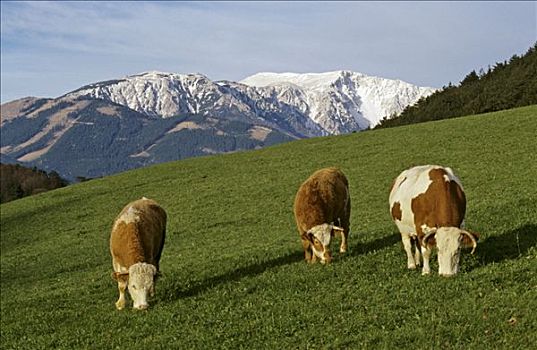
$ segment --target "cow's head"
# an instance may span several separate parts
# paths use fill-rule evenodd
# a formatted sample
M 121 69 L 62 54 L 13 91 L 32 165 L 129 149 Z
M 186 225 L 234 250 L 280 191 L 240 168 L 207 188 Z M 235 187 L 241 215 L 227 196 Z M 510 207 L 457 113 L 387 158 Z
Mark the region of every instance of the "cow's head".
M 328 224 L 324 224 L 318 225 L 311 228 L 306 232 L 306 238 L 310 241 L 313 253 L 316 257 L 320 259 L 321 263 L 330 263 L 332 259 L 332 255 L 329 247 L 330 243 L 332 237 L 336 231 L 343 231 L 343 228 Z
M 153 265 L 141 262 L 133 265 L 129 267 L 128 290 L 133 302 L 133 307 L 136 309 L 144 310 L 148 308 L 148 295 L 153 295 L 155 286 L 155 278 L 157 274 L 157 268 Z
M 439 275 L 447 277 L 457 274 L 459 268 L 460 252 L 461 248 L 472 247 L 471 253 L 473 254 L 477 246 L 478 235 L 456 227 L 441 227 L 432 229 L 423 237 L 422 244 L 425 246 L 432 242 L 433 238 L 436 240 L 436 244 L 438 251 Z

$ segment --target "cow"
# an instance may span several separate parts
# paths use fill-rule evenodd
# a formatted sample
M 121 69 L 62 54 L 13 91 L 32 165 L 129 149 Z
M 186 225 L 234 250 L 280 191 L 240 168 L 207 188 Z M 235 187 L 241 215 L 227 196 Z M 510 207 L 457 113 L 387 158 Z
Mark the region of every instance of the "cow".
M 311 175 L 299 188 L 296 195 L 293 208 L 296 222 L 305 255 L 305 261 L 309 263 L 315 263 L 318 257 L 323 264 L 332 262 L 332 255 L 329 247 L 332 236 L 337 235 L 341 236 L 340 253 L 345 253 L 348 249 L 349 222 L 351 206 L 348 181 L 342 171 L 336 168 L 331 167 L 318 170 Z
M 125 291 L 127 288 L 133 301 L 133 308 L 143 310 L 148 309 L 148 295 L 154 296 L 156 278 L 159 273 L 159 263 L 165 240 L 165 236 L 167 216 L 165 210 L 153 200 L 144 197 L 126 205 L 115 220 L 110 237 L 110 250 L 112 258 L 113 271 L 112 277 L 118 282 L 119 298 L 115 304 L 117 309 L 121 311 L 125 306 Z
M 404 248 L 407 255 L 407 269 L 416 269 L 420 264 L 420 247 L 423 258 L 422 276 L 430 273 L 429 259 L 434 245 L 438 250 L 439 275 L 444 276 L 451 276 L 457 274 L 459 267 L 460 249 L 471 246 L 473 254 L 477 246 L 478 235 L 462 229 L 466 208 L 466 197 L 460 180 L 456 177 L 451 168 L 434 165 L 425 165 L 411 168 L 402 172 L 395 180 L 389 196 L 390 214 L 401 234 Z

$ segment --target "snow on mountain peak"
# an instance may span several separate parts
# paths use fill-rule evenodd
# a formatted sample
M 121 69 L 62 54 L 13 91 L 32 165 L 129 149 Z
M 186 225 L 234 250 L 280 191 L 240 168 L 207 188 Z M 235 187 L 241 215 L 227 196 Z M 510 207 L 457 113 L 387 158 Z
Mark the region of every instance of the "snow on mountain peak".
M 317 73 L 306 73 L 302 74 L 298 73 L 276 73 L 266 72 L 258 73 L 244 79 L 240 82 L 247 85 L 259 87 L 264 87 L 268 86 L 288 83 L 299 86 L 304 89 L 313 89 L 328 86 L 336 81 L 341 77 L 351 72 L 345 71 L 331 71 L 333 72 Z
M 435 89 L 418 87 L 402 81 L 369 76 L 359 73 L 344 70 L 322 73 L 276 73 L 264 72 L 247 77 L 238 83 L 230 82 L 214 82 L 202 74 L 180 74 L 155 71 L 149 71 L 119 79 L 89 85 L 69 93 L 71 97 L 85 96 L 108 100 L 152 116 L 168 117 L 187 113 L 204 114 L 215 116 L 224 115 L 235 115 L 239 118 L 254 120 L 264 120 L 267 125 L 277 124 L 294 135 L 313 136 L 345 133 L 374 126 L 384 117 L 399 113 L 408 105 L 413 104 L 422 97 L 430 95 Z
M 394 80 L 370 76 L 355 72 L 343 70 L 323 73 L 307 73 L 303 74 L 291 73 L 259 73 L 243 79 L 240 83 L 260 88 L 283 88 L 283 86 L 296 86 L 300 88 L 310 112 L 309 117 L 330 133 L 341 133 L 364 129 L 378 124 L 383 117 L 398 114 L 408 105 L 414 104 L 418 100 L 433 93 L 436 89 L 418 87 L 400 80 Z

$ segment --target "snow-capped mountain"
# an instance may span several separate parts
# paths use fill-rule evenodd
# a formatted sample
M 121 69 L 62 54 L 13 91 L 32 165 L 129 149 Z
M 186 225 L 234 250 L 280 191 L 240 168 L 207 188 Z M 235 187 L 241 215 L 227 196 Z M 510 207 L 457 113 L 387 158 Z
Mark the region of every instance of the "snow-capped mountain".
M 225 81 L 214 82 L 200 74 L 179 74 L 156 72 L 149 72 L 131 76 L 122 79 L 98 83 L 86 86 L 68 94 L 72 97 L 86 96 L 110 101 L 151 116 L 169 117 L 186 113 L 219 116 L 234 116 L 241 119 L 263 121 L 268 126 L 286 128 L 290 134 L 300 137 L 305 137 L 346 133 L 375 126 L 382 118 L 400 113 L 405 107 L 434 92 L 433 88 L 418 87 L 402 81 L 367 76 L 362 74 L 346 71 L 302 74 L 288 73 L 260 73 L 249 77 L 238 83 Z
M 366 76 L 362 74 L 345 71 L 314 74 L 258 73 L 239 82 L 213 81 L 200 74 L 181 74 L 149 72 L 91 84 L 54 99 L 27 98 L 3 104 L 1 110 L 1 127 L 0 153 L 2 162 L 17 162 L 49 171 L 54 170 L 66 178 L 102 176 L 151 164 L 191 157 L 259 148 L 278 143 L 309 137 L 352 132 L 374 126 L 384 117 L 399 113 L 408 105 L 432 93 L 435 89 L 418 87 L 401 81 Z
M 420 87 L 401 81 L 369 76 L 359 73 L 347 71 L 333 71 L 335 72 L 298 74 L 294 73 L 259 73 L 242 80 L 241 83 L 260 88 L 270 88 L 287 92 L 282 97 L 293 95 L 296 96 L 294 104 L 306 106 L 303 111 L 325 130 L 333 134 L 343 133 L 373 127 L 379 123 L 382 118 L 401 113 L 404 108 L 433 93 L 436 89 L 425 87 Z

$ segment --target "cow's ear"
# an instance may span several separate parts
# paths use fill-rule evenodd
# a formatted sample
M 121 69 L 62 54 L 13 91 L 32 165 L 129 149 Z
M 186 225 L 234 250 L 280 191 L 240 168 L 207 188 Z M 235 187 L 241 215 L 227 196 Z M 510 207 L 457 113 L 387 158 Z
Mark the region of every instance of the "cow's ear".
M 338 232 L 343 233 L 344 231 L 345 230 L 341 227 L 336 226 L 332 226 L 331 235 L 333 236 Z
M 479 233 L 472 231 L 465 230 L 467 231 L 465 232 L 467 232 L 473 236 L 476 241 L 479 241 L 480 235 Z
M 313 244 L 314 238 L 314 236 L 312 232 L 310 231 L 308 231 L 301 236 L 301 237 L 306 240 Z
M 467 248 L 472 247 L 471 255 L 472 254 L 474 253 L 477 246 L 477 242 L 479 239 L 479 234 L 478 234 L 474 232 L 470 232 L 465 230 L 461 230 L 462 242 L 462 247 Z
M 429 245 L 433 246 L 436 245 L 436 241 L 435 237 L 436 233 L 436 228 L 429 230 L 422 240 L 422 246 L 425 247 L 429 246 Z

